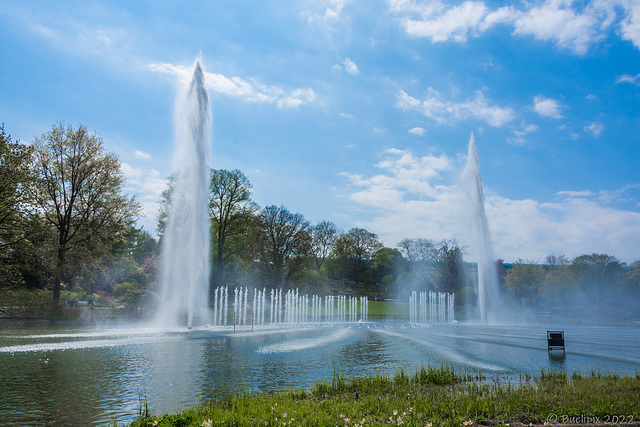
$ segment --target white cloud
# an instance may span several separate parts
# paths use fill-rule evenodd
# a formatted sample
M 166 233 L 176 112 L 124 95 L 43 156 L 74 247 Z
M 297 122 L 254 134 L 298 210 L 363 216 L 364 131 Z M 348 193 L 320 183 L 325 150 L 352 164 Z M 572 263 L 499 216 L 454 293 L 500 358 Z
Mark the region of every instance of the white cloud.
M 591 133 L 595 136 L 599 136 L 602 132 L 604 129 L 604 124 L 599 122 L 591 122 L 583 128 L 585 129 L 583 130 L 587 131 Z
M 139 219 L 138 223 L 145 226 L 146 231 L 153 233 L 157 223 L 158 210 L 161 194 L 167 187 L 167 180 L 163 178 L 157 170 L 140 166 L 132 165 L 128 163 L 122 162 L 121 167 L 122 172 L 126 179 L 125 186 L 125 191 L 130 194 L 135 195 L 138 201 L 142 206 L 141 218 Z
M 622 39 L 631 41 L 636 48 L 640 49 L 640 3 L 635 0 L 622 0 L 621 3 L 627 15 L 624 20 L 620 24 L 620 31 Z
M 410 110 L 417 111 L 434 120 L 439 123 L 443 123 L 452 124 L 458 121 L 465 120 L 472 117 L 485 122 L 494 127 L 502 127 L 515 117 L 513 110 L 508 107 L 505 108 L 490 104 L 481 91 L 475 91 L 475 97 L 464 102 L 442 101 L 438 93 L 432 90 L 432 96 L 420 100 L 409 95 L 405 92 L 401 90 L 397 97 L 396 107 L 405 110 Z
M 317 97 L 314 90 L 309 88 L 305 89 L 298 88 L 293 90 L 288 93 L 283 88 L 273 85 L 265 85 L 257 81 L 256 79 L 248 81 L 238 77 L 228 77 L 221 74 L 206 72 L 205 77 L 208 88 L 213 91 L 232 97 L 241 98 L 250 102 L 267 103 L 275 104 L 279 107 L 295 107 L 316 101 Z M 173 75 L 184 81 L 191 78 L 192 68 L 182 65 L 176 65 L 168 63 L 152 63 L 147 66 L 153 71 L 160 73 Z
M 340 64 L 335 64 L 332 68 L 333 72 L 340 73 L 345 72 L 352 75 L 358 75 L 360 72 L 355 62 L 349 58 L 345 58 Z
M 347 58 L 344 61 L 343 65 L 346 72 L 350 74 L 355 75 L 359 74 L 360 72 L 356 64 L 351 59 Z
M 640 260 L 640 247 L 636 244 L 640 239 L 640 213 L 616 209 L 605 204 L 602 194 L 589 191 L 562 191 L 557 193 L 558 199 L 551 202 L 542 202 L 530 199 L 518 200 L 505 198 L 485 189 L 485 206 L 497 256 L 511 261 L 520 258 L 542 261 L 549 253 L 565 254 L 570 258 L 586 253 L 609 253 L 627 261 Z M 433 239 L 457 238 L 462 244 L 470 243 L 468 225 L 471 221 L 467 216 L 466 199 L 460 187 L 453 183 L 444 181 L 444 175 L 455 171 L 449 158 L 431 156 L 417 157 L 407 150 L 386 150 L 386 159 L 378 163 L 379 173 L 370 177 L 344 173 L 350 182 L 348 197 L 358 207 L 373 214 L 372 218 L 361 221 L 358 225 L 378 234 L 386 245 L 393 246 L 406 237 L 421 237 Z M 637 189 L 640 185 L 631 185 L 629 189 Z
M 536 96 L 534 99 L 534 103 L 533 110 L 542 117 L 547 117 L 557 119 L 564 117 L 561 114 L 561 107 L 560 102 L 554 99 L 548 98 L 542 96 Z
M 640 4 L 634 0 L 598 0 L 590 2 L 577 2 L 570 0 L 549 0 L 529 6 L 529 2 L 524 3 L 525 7 L 521 10 L 513 6 L 503 7 L 492 10 L 482 1 L 466 1 L 461 4 L 447 5 L 438 0 L 431 1 L 424 3 L 411 0 L 387 0 L 390 12 L 399 15 L 401 25 L 407 33 L 414 36 L 427 38 L 433 43 L 448 41 L 464 42 L 469 37 L 476 37 L 500 24 L 513 26 L 515 36 L 532 36 L 537 39 L 554 42 L 558 46 L 580 55 L 586 54 L 592 45 L 604 39 L 617 18 L 616 8 L 622 8 L 625 16 L 619 23 L 621 37 L 626 40 L 630 40 L 640 49 Z
M 292 91 L 290 95 L 286 95 L 277 101 L 277 105 L 280 107 L 297 107 L 301 105 L 314 102 L 317 98 L 315 92 L 311 89 L 297 89 Z
M 351 199 L 359 203 L 378 208 L 387 208 L 397 203 L 401 203 L 405 200 L 404 193 L 414 194 L 421 198 L 437 198 L 442 190 L 441 186 L 429 184 L 429 180 L 440 180 L 442 173 L 451 169 L 451 161 L 444 155 L 439 157 L 431 156 L 415 157 L 409 150 L 389 149 L 384 151 L 388 158 L 379 162 L 376 167 L 384 172 L 369 178 L 365 178 L 360 175 L 343 173 L 351 182 L 353 186 L 363 188 L 359 191 L 356 191 L 350 195 Z
M 151 159 L 151 155 L 148 153 L 139 150 L 135 150 L 137 151 L 134 151 L 134 157 L 145 160 L 147 160 Z
M 336 19 L 340 17 L 344 8 L 348 4 L 349 0 L 329 0 L 329 3 L 325 10 L 324 17 L 328 19 Z
M 441 42 L 449 40 L 460 41 L 465 41 L 469 34 L 478 29 L 487 13 L 487 9 L 483 2 L 473 2 L 467 1 L 460 5 L 453 7 L 434 19 L 420 20 L 409 19 L 405 20 L 404 25 L 406 32 L 411 35 L 428 38 L 433 42 Z
M 301 16 L 305 16 L 308 22 L 327 22 L 329 23 L 337 21 L 341 19 L 343 14 L 343 10 L 350 2 L 350 0 L 315 0 L 307 2 L 307 11 L 302 12 Z
M 418 135 L 422 135 L 425 133 L 425 129 L 421 127 L 415 127 L 407 131 L 411 134 Z
M 640 85 L 640 74 L 638 74 L 634 76 L 626 74 L 620 76 L 616 79 L 616 83 L 630 83 L 636 85 Z
M 555 41 L 558 46 L 569 49 L 578 54 L 585 54 L 591 45 L 605 37 L 603 31 L 610 23 L 608 10 L 595 5 L 585 7 L 582 11 L 576 11 L 572 9 L 573 1 L 561 0 L 548 0 L 538 7 L 533 7 L 516 20 L 514 33 L 518 35 L 532 35 L 537 39 Z

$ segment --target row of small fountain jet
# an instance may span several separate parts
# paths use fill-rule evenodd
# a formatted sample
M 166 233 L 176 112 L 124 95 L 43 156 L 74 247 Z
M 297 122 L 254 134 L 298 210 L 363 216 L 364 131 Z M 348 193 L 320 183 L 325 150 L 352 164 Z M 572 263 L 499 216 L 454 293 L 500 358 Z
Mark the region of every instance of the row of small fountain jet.
M 213 314 L 209 325 L 218 327 L 232 325 L 239 326 L 290 325 L 309 323 L 330 322 L 364 322 L 368 320 L 368 299 L 364 297 L 301 295 L 298 290 L 289 290 L 283 294 L 282 290 L 271 289 L 267 304 L 267 288 L 253 290 L 253 300 L 249 301 L 250 292 L 248 288 L 237 287 L 233 289 L 233 300 L 230 307 L 229 296 L 229 286 L 215 288 L 213 295 Z
M 455 297 L 454 293 L 448 293 L 428 291 L 417 292 L 413 291 L 410 297 L 409 303 L 410 307 L 410 324 L 438 323 L 451 323 L 455 321 L 454 314 L 454 305 Z

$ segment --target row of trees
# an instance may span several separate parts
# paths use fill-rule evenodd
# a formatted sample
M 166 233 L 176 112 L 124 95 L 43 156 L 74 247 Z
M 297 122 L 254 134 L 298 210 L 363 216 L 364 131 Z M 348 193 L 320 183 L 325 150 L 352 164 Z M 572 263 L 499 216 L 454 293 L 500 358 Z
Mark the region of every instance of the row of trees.
M 627 266 L 612 254 L 583 254 L 570 260 L 565 255 L 548 255 L 542 265 L 535 261 L 518 259 L 514 264 L 504 264 L 499 261 L 499 268 L 506 293 L 516 302 L 542 310 L 554 312 L 586 310 L 594 317 L 604 312 L 622 317 L 640 314 L 638 307 L 640 300 L 640 260 Z
M 54 302 L 59 303 L 61 289 L 74 287 L 90 293 L 97 291 L 120 294 L 139 306 L 142 295 L 156 293 L 158 264 L 173 187 L 171 179 L 161 198 L 157 230 L 160 242 L 144 230 L 134 228 L 139 206 L 135 199 L 124 194 L 124 180 L 117 157 L 105 151 L 100 137 L 85 128 L 57 124 L 30 145 L 13 142 L 0 127 L 0 288 L 48 288 L 53 290 Z M 435 241 L 418 238 L 404 238 L 396 248 L 384 247 L 375 234 L 362 228 L 342 231 L 331 221 L 310 222 L 301 213 L 292 213 L 284 206 L 271 205 L 261 208 L 252 199 L 252 184 L 240 170 L 211 170 L 209 215 L 211 219 L 211 288 L 222 285 L 276 288 L 298 288 L 315 293 L 348 293 L 376 298 L 405 298 L 411 291 L 428 289 L 456 293 L 457 304 L 474 303 L 475 265 L 464 262 L 464 249 L 454 240 Z M 628 267 L 612 256 L 593 254 L 578 257 L 571 261 L 562 256 L 549 256 L 544 265 L 520 260 L 513 264 L 497 263 L 502 287 L 514 302 L 530 305 L 566 304 L 578 294 L 608 299 L 627 295 L 640 296 L 640 266 L 637 262 Z
M 455 241 L 451 240 L 436 243 L 425 239 L 406 239 L 399 243 L 399 249 L 384 247 L 375 233 L 359 227 L 344 232 L 333 222 L 325 220 L 313 224 L 300 213 L 292 213 L 284 206 L 270 205 L 260 209 L 251 199 L 252 186 L 247 177 L 239 170 L 211 170 L 210 195 L 212 286 L 230 285 L 287 288 L 297 287 L 317 293 L 336 293 L 347 292 L 379 298 L 396 297 L 425 286 L 449 292 L 460 290 L 465 286 L 462 273 L 462 249 Z M 162 197 L 158 231 L 162 241 L 173 190 L 171 182 Z

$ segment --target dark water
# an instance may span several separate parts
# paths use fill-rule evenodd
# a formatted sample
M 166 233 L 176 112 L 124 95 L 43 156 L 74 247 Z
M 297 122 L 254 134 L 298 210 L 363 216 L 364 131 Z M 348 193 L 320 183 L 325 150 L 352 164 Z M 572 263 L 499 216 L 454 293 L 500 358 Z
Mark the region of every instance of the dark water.
M 371 323 L 359 326 L 351 324 L 235 332 L 207 329 L 160 332 L 134 325 L 108 329 L 71 329 L 47 323 L 18 323 L 0 322 L 0 418 L 2 425 L 61 426 L 113 424 L 116 414 L 119 425 L 132 421 L 138 413 L 141 399 L 145 398 L 153 413 L 173 412 L 183 407 L 239 390 L 267 392 L 294 387 L 310 388 L 318 380 L 331 381 L 335 365 L 347 376 L 376 372 L 393 373 L 401 367 L 410 372 L 424 364 L 453 363 L 457 370 L 484 373 L 490 376 L 516 379 L 523 373 L 539 374 L 541 369 L 588 373 L 592 371 L 632 374 L 640 371 L 640 327 L 580 326 L 553 327 L 541 326 L 483 326 L 463 324 L 437 325 L 413 328 L 401 323 Z M 565 357 L 549 356 L 546 345 L 546 329 L 565 329 L 567 350 Z

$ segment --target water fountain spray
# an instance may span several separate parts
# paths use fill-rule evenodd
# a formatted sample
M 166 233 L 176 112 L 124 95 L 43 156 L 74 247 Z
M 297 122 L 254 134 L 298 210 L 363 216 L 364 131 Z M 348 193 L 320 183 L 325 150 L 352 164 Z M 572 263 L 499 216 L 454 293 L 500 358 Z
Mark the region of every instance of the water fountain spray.
M 168 214 L 167 227 L 162 246 L 161 297 L 157 316 L 158 324 L 166 328 L 186 325 L 190 329 L 195 322 L 204 324 L 207 320 L 209 293 L 209 234 L 210 223 L 208 213 L 209 191 L 209 160 L 211 129 L 211 114 L 207 89 L 202 66 L 198 58 L 195 63 L 192 77 L 182 94 L 178 96 L 175 115 L 175 134 L 174 183 Z
M 504 309 L 501 296 L 499 291 L 497 270 L 494 258 L 490 233 L 485 208 L 483 191 L 479 165 L 479 159 L 474 135 L 471 134 L 468 151 L 467 162 L 463 174 L 463 181 L 471 208 L 472 220 L 472 249 L 476 252 L 478 269 L 478 285 L 477 289 L 479 314 L 481 322 L 488 323 L 495 323 L 499 321 L 499 311 Z

